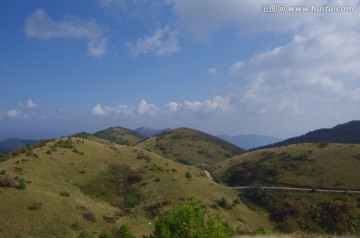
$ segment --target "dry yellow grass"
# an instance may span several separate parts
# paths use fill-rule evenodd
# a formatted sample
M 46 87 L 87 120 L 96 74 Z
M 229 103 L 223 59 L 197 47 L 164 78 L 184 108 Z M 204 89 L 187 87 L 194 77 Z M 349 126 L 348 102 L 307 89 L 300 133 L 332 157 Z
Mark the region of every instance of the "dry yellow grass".
M 81 139 L 73 137 L 72 141 L 76 149 L 76 153 L 70 149 L 57 147 L 56 151 L 50 151 L 55 142 L 50 142 L 43 147 L 33 150 L 34 155 L 28 156 L 21 154 L 0 164 L 0 170 L 7 170 L 7 176 L 23 178 L 28 182 L 26 190 L 18 190 L 14 188 L 0 188 L 0 237 L 13 237 L 18 234 L 27 237 L 73 237 L 83 230 L 97 234 L 101 231 L 110 229 L 125 224 L 138 236 L 149 233 L 152 229 L 153 221 L 146 216 L 145 208 L 160 202 L 167 204 L 159 209 L 163 212 L 180 207 L 186 199 L 193 198 L 201 203 L 209 213 L 219 213 L 232 224 L 233 228 L 251 230 L 260 227 L 272 229 L 267 217 L 264 213 L 252 211 L 242 203 L 231 209 L 211 208 L 215 201 L 225 197 L 230 203 L 237 198 L 237 192 L 219 185 L 208 180 L 202 170 L 192 167 L 183 165 L 135 147 L 112 144 L 86 139 Z M 84 194 L 80 188 L 84 185 L 91 183 L 114 164 L 121 165 L 126 165 L 134 171 L 142 170 L 145 174 L 141 184 L 133 185 L 141 190 L 142 198 L 141 204 L 131 209 L 131 214 L 119 216 L 120 209 L 109 204 L 103 197 L 92 194 Z M 95 223 L 83 218 L 84 212 L 91 212 L 96 219 Z M 102 217 L 117 218 L 114 224 L 107 223 Z M 35 204 L 41 204 L 38 210 L 27 209 Z M 139 154 L 147 155 L 148 160 L 136 158 Z M 184 176 L 188 170 L 192 175 L 191 180 Z

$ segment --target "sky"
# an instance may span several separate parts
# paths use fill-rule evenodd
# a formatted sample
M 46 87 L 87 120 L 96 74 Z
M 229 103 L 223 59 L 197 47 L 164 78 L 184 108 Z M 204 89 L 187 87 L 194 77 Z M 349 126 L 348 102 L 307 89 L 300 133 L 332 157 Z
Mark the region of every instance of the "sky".
M 70 134 L 83 131 L 94 132 L 113 126 L 120 126 L 132 129 L 143 126 L 160 129 L 165 128 L 190 127 L 215 135 L 261 134 L 285 138 L 302 134 L 315 129 L 331 127 L 335 125 L 360 118 L 360 4 L 358 0 L 282 0 L 60 0 L 52 1 L 44 0 L 1 0 L 0 5 L 0 139 L 15 137 L 39 139 Z

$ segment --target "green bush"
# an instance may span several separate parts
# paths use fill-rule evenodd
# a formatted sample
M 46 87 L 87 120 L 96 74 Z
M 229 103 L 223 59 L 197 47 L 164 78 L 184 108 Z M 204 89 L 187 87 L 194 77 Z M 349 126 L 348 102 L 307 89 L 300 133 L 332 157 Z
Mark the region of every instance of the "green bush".
M 223 197 L 217 202 L 220 207 L 224 208 L 228 208 L 229 206 L 229 204 L 227 200 L 225 200 L 227 199 Z
M 156 220 L 155 223 L 155 227 L 153 233 L 149 237 L 143 236 L 146 238 L 184 238 L 182 237 L 191 238 L 230 238 L 231 236 L 229 226 L 219 215 L 215 216 L 206 215 L 202 208 L 194 201 L 192 200 L 184 204 L 182 208 Z
M 185 177 L 189 179 L 193 178 L 192 177 L 191 173 L 188 171 L 185 173 Z
M 17 189 L 25 189 L 26 187 L 26 183 L 24 179 L 20 179 L 19 182 L 18 187 L 17 185 Z
M 91 234 L 90 233 L 83 231 L 85 232 L 81 232 L 77 237 L 78 238 L 96 238 Z
M 120 236 L 122 238 L 135 238 L 135 237 L 132 233 L 128 228 L 127 226 L 123 225 L 119 227 L 119 228 L 116 232 L 116 234 Z
M 106 232 L 102 232 L 99 236 L 99 238 L 113 238 L 112 234 Z

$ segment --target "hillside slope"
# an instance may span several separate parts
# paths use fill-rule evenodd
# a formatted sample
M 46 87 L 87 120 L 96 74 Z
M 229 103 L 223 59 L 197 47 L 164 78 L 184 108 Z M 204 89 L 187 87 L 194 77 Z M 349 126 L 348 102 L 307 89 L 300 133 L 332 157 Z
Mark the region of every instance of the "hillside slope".
M 122 145 L 134 145 L 147 138 L 147 137 L 141 134 L 126 128 L 120 127 L 113 127 L 94 133 L 94 136 L 99 138 L 113 142 Z
M 312 131 L 305 134 L 301 136 L 290 138 L 286 140 L 276 143 L 271 144 L 266 146 L 260 148 L 270 148 L 288 145 L 294 144 L 305 143 L 327 142 L 332 143 L 337 143 L 360 144 L 360 121 L 351 121 L 346 123 L 338 125 L 332 128 L 325 128 Z
M 357 175 L 360 170 L 360 145 L 356 144 L 347 144 L 307 143 L 254 151 L 233 158 L 214 165 L 209 169 L 217 180 L 222 181 L 231 186 L 241 186 L 258 184 L 263 185 L 287 185 L 297 187 L 341 189 L 360 190 L 360 176 Z
M 136 147 L 105 143 L 84 138 L 71 137 L 50 141 L 41 147 L 32 149 L 0 163 L 0 184 L 6 185 L 6 181 L 10 181 L 16 185 L 26 184 L 26 189 L 17 189 L 11 186 L 5 187 L 0 187 L 0 237 L 12 237 L 19 235 L 26 237 L 55 237 L 68 236 L 72 237 L 84 230 L 96 234 L 103 230 L 108 230 L 121 225 L 126 225 L 139 237 L 150 232 L 153 228 L 152 221 L 156 216 L 179 207 L 188 199 L 193 198 L 198 201 L 211 213 L 219 213 L 232 224 L 233 229 L 246 229 L 250 230 L 261 227 L 271 228 L 266 215 L 251 210 L 242 203 L 230 209 L 223 209 L 216 205 L 216 201 L 224 197 L 230 202 L 238 198 L 237 192 L 209 181 L 202 170 L 180 164 Z M 188 172 L 193 176 L 184 176 Z
M 178 128 L 153 137 L 144 141 L 136 146 L 139 147 L 175 161 L 185 164 L 192 165 L 206 165 L 216 163 L 234 156 L 242 154 L 244 150 L 230 143 L 218 138 L 197 130 L 186 128 Z

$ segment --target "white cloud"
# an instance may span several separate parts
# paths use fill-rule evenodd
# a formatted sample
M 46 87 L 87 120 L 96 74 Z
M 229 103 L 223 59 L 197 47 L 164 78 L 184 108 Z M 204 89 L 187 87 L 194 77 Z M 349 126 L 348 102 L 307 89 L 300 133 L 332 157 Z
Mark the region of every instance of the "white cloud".
M 202 102 L 196 101 L 187 101 L 187 100 L 183 103 L 183 107 L 184 109 L 196 112 L 207 112 L 224 111 L 228 110 L 231 106 L 230 104 L 231 102 L 231 98 L 227 96 L 217 96 L 212 99 L 206 100 Z
M 359 100 L 360 84 L 360 60 L 358 56 L 360 52 L 360 26 L 360 19 L 353 13 L 333 14 L 323 14 L 308 24 L 304 24 L 302 28 L 295 33 L 292 40 L 287 44 L 259 54 L 246 61 L 235 62 L 230 68 L 230 73 L 238 73 L 242 86 L 238 94 L 238 98 L 250 110 L 256 110 L 261 113 L 271 112 L 282 112 L 286 111 L 292 114 L 300 114 L 314 110 L 320 111 L 324 110 L 322 104 L 327 100 L 339 99 L 344 105 L 349 102 Z
M 38 105 L 31 100 L 33 99 L 30 99 L 28 100 L 24 103 L 20 102 L 19 105 L 22 106 L 23 106 L 29 109 L 35 109 L 39 107 L 39 105 Z
M 180 103 L 174 102 L 170 101 L 172 102 L 167 103 L 165 106 L 166 109 L 171 112 L 175 112 L 179 111 L 182 105 Z
M 15 118 L 21 115 L 22 113 L 22 112 L 17 110 L 14 108 L 12 109 L 11 109 L 7 111 L 6 111 L 5 115 L 8 117 L 13 118 Z
M 138 39 L 135 43 L 129 42 L 125 45 L 135 57 L 142 54 L 147 54 L 152 53 L 158 56 L 161 56 L 180 51 L 180 48 L 178 44 L 177 35 L 177 30 L 171 30 L 168 25 L 163 28 L 157 28 L 152 36 L 145 36 Z
M 137 112 L 140 114 L 146 114 L 155 115 L 158 111 L 159 113 L 159 109 L 156 105 L 149 103 L 148 103 L 144 100 L 141 100 L 137 108 Z
M 40 39 L 45 40 L 53 38 L 86 38 L 89 40 L 88 49 L 88 53 L 92 56 L 101 56 L 107 53 L 106 44 L 106 40 L 103 29 L 100 25 L 96 23 L 95 19 L 84 20 L 78 17 L 74 17 L 66 19 L 62 21 L 55 21 L 49 17 L 43 9 L 38 9 L 30 15 L 26 20 L 25 25 L 25 33 L 28 37 Z
M 99 104 L 96 105 L 96 106 L 91 109 L 91 115 L 98 116 L 106 115 L 107 114 L 114 110 L 109 107 L 103 107 Z
M 262 6 L 269 3 L 269 1 L 262 0 L 258 1 L 250 0 L 228 0 L 224 1 L 212 0 L 199 0 L 195 1 L 191 0 L 180 0 L 182 1 L 173 0 L 173 8 L 179 19 L 179 28 L 190 33 L 194 36 L 201 39 L 205 38 L 210 34 L 222 27 L 231 25 L 237 27 L 240 33 L 250 33 L 277 30 L 283 31 L 288 30 L 293 30 L 298 28 L 304 24 L 311 21 L 319 15 L 315 13 L 309 14 L 300 13 L 296 14 L 288 12 L 275 14 L 262 13 Z M 293 0 L 290 2 L 286 2 L 287 5 L 309 5 L 309 1 L 305 0 Z M 315 3 L 320 6 L 326 4 L 332 4 L 325 0 L 320 0 Z
M 216 75 L 217 74 L 217 70 L 214 68 L 209 68 L 208 71 L 209 74 L 212 75 Z

